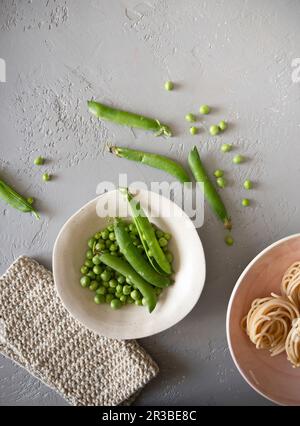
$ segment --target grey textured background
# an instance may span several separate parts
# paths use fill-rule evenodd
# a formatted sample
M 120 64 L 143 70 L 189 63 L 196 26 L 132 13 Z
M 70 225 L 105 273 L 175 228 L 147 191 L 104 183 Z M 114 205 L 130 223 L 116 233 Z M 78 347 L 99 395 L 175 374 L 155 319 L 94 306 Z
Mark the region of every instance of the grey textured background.
M 292 60 L 300 55 L 300 2 L 296 0 L 209 0 L 87 0 L 0 0 L 0 56 L 7 62 L 7 83 L 0 85 L 0 174 L 22 191 L 36 198 L 42 218 L 39 222 L 0 203 L 0 274 L 20 254 L 31 255 L 50 268 L 53 243 L 61 226 L 70 215 L 95 195 L 97 182 L 110 179 L 117 184 L 118 172 L 127 172 L 131 181 L 167 179 L 164 173 L 111 157 L 104 150 L 107 141 L 164 153 L 185 163 L 188 150 L 196 141 L 211 172 L 217 165 L 227 172 L 230 183 L 224 194 L 234 219 L 236 245 L 231 248 L 224 246 L 222 228 L 210 212 L 206 212 L 205 226 L 198 230 L 206 252 L 208 272 L 205 289 L 197 306 L 187 318 L 172 329 L 141 342 L 159 364 L 161 371 L 159 377 L 149 384 L 138 400 L 138 404 L 265 405 L 269 403 L 249 388 L 235 368 L 227 348 L 225 333 L 225 317 L 228 300 L 236 279 L 249 261 L 262 249 L 275 240 L 299 231 L 300 83 L 292 83 Z M 97 122 L 87 113 L 86 100 L 92 96 L 121 107 L 152 115 L 173 125 L 177 135 L 171 139 L 156 138 L 146 133 Z M 0 357 L 0 405 L 64 405 L 61 398 L 11 362 Z M 214 106 L 214 112 L 203 120 L 203 129 L 197 137 L 189 136 L 183 116 L 188 112 L 196 111 L 202 102 Z M 220 154 L 219 147 L 222 142 L 232 142 L 248 161 L 240 167 L 231 166 L 231 155 Z M 245 194 L 241 187 L 244 178 L 249 177 L 257 183 L 251 196 L 255 201 L 250 209 L 240 208 L 240 200 Z M 231 124 L 227 132 L 216 138 L 210 137 L 204 128 L 225 117 Z M 44 168 L 33 167 L 33 160 L 39 153 L 49 159 Z M 168 79 L 175 81 L 178 87 L 172 93 L 164 92 L 163 83 Z M 43 171 L 53 172 L 54 180 L 46 184 L 41 181 Z

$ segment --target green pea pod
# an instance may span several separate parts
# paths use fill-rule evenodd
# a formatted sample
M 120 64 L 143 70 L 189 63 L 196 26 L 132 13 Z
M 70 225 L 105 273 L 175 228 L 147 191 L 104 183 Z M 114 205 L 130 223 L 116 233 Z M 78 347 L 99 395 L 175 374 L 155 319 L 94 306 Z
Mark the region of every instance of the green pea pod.
M 173 176 L 182 183 L 190 182 L 190 179 L 188 175 L 183 166 L 174 161 L 167 157 L 161 155 L 144 152 L 127 148 L 119 147 L 114 146 L 109 148 L 111 153 L 123 158 L 134 161 L 142 163 L 147 165 L 164 171 L 168 173 Z
M 158 273 L 144 258 L 140 252 L 135 246 L 129 234 L 126 230 L 126 224 L 120 219 L 115 219 L 114 226 L 114 230 L 117 242 L 123 255 L 129 263 L 139 275 L 141 275 L 144 280 L 157 287 L 164 288 L 171 285 L 171 279 Z
M 150 131 L 155 132 L 158 136 L 163 135 L 168 136 L 172 136 L 171 129 L 167 125 L 161 124 L 158 120 L 147 117 L 137 114 L 120 110 L 94 101 L 88 101 L 88 107 L 90 112 L 98 118 L 106 120 L 113 122 L 117 124 L 124 125 L 130 127 L 139 128 Z
M 128 278 L 133 285 L 139 290 L 146 301 L 147 306 L 150 313 L 155 309 L 157 302 L 157 297 L 155 292 L 152 286 L 143 279 L 132 267 L 127 261 L 118 257 L 112 255 L 108 253 L 104 253 L 100 257 L 101 262 L 121 274 Z
M 126 195 L 128 201 L 131 208 L 133 219 L 139 234 L 141 240 L 148 258 L 150 262 L 156 271 L 160 273 L 169 275 L 172 273 L 172 269 L 170 263 L 169 263 L 165 254 L 161 248 L 156 237 L 155 232 L 149 220 L 140 205 L 140 202 L 137 202 L 132 195 L 128 192 L 127 188 L 120 188 L 120 191 Z
M 27 200 L 8 185 L 2 180 L 0 180 L 0 196 L 3 200 L 14 208 L 22 212 L 32 212 L 37 219 L 41 218 L 40 217 L 39 214 L 35 211 L 32 205 Z
M 203 182 L 204 186 L 204 194 L 206 199 L 210 205 L 212 209 L 217 216 L 223 223 L 225 228 L 229 230 L 233 227 L 223 202 L 219 194 L 214 186 L 210 180 L 206 171 L 201 161 L 197 148 L 194 146 L 190 152 L 188 158 L 189 165 L 194 176 L 197 182 Z

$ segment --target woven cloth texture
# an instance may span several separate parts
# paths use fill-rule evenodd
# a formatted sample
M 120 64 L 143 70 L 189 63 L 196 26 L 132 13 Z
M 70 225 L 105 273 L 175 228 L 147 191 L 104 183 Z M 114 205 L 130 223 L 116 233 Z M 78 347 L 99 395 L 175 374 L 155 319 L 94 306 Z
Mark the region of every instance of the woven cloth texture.
M 70 404 L 78 406 L 112 406 L 131 403 L 136 395 L 158 372 L 158 367 L 146 352 L 134 341 L 121 341 L 110 339 L 100 336 L 84 327 L 71 317 L 62 304 L 55 290 L 52 274 L 33 259 L 23 256 L 15 261 L 0 279 L 0 351 L 6 356 L 12 359 L 46 384 L 60 393 Z

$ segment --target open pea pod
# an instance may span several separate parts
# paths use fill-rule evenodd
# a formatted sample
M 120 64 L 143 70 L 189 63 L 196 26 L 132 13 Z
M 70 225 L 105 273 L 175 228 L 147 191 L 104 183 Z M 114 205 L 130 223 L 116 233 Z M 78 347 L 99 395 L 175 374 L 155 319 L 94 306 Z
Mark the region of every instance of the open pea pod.
M 170 264 L 165 254 L 161 248 L 158 241 L 154 230 L 148 218 L 145 213 L 141 207 L 139 202 L 135 200 L 132 194 L 130 194 L 127 188 L 120 188 L 120 191 L 126 196 L 130 206 L 134 222 L 138 231 L 141 240 L 150 263 L 153 267 L 158 273 L 163 274 L 169 275 L 173 272 Z
M 11 205 L 14 208 L 20 211 L 25 213 L 30 212 L 38 219 L 40 218 L 39 214 L 37 212 L 33 207 L 23 196 L 18 193 L 11 187 L 2 180 L 0 180 L 0 198 L 4 200 L 7 204 Z

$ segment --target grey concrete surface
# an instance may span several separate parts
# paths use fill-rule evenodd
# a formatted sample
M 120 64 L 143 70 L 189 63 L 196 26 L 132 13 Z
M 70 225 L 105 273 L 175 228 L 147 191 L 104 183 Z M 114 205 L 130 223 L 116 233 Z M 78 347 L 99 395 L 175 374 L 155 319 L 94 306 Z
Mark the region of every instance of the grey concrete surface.
M 292 60 L 300 56 L 300 2 L 296 0 L 168 0 L 27 0 L 0 0 L 0 57 L 6 60 L 8 82 L 0 84 L 0 174 L 23 192 L 36 198 L 42 218 L 39 222 L 0 203 L 0 274 L 19 254 L 31 255 L 50 268 L 52 247 L 59 229 L 70 215 L 95 195 L 97 183 L 109 179 L 117 184 L 119 172 L 127 172 L 130 181 L 139 180 L 147 182 L 168 178 L 164 173 L 114 158 L 105 152 L 105 143 L 110 142 L 167 154 L 184 163 L 191 145 L 197 142 L 210 172 L 217 166 L 225 169 L 230 183 L 223 193 L 233 217 L 236 245 L 231 248 L 224 246 L 222 228 L 208 209 L 205 214 L 205 224 L 199 231 L 206 255 L 208 272 L 205 289 L 199 302 L 191 314 L 176 326 L 163 333 L 140 341 L 160 365 L 160 374 L 143 392 L 136 403 L 143 405 L 266 405 L 271 404 L 255 393 L 242 379 L 231 360 L 225 337 L 225 314 L 231 291 L 241 271 L 258 252 L 275 240 L 299 231 L 300 83 L 292 79 Z M 60 397 L 10 361 L 0 357 L 0 405 L 65 405 Z M 177 135 L 171 139 L 156 138 L 149 134 L 94 121 L 87 112 L 86 100 L 93 96 L 117 106 L 157 117 L 173 126 Z M 202 120 L 203 127 L 198 136 L 190 136 L 184 114 L 196 111 L 201 103 L 213 105 L 213 113 Z M 236 152 L 246 154 L 247 162 L 239 168 L 231 164 L 231 155 L 222 155 L 219 150 L 222 142 L 234 143 Z M 245 194 L 240 185 L 247 176 L 255 181 L 252 206 L 246 209 L 239 206 Z M 209 137 L 206 127 L 224 118 L 231 122 L 228 131 L 217 138 Z M 33 167 L 33 160 L 39 153 L 48 159 L 44 168 Z M 164 92 L 163 85 L 168 78 L 176 82 L 176 91 Z M 46 184 L 41 181 L 43 171 L 53 172 L 54 180 Z

